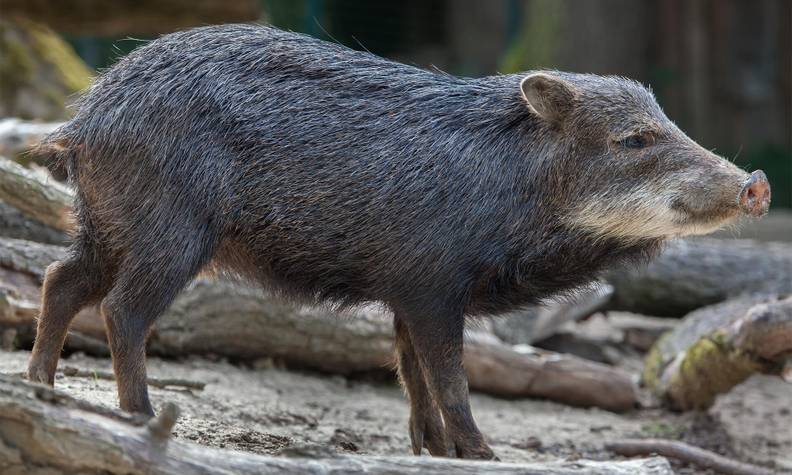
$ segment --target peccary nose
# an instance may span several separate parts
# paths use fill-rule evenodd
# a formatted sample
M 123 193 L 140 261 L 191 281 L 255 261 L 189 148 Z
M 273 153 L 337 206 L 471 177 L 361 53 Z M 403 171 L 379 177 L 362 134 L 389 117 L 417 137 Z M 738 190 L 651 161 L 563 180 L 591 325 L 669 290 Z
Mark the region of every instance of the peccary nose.
M 740 206 L 744 212 L 752 216 L 761 216 L 767 213 L 771 198 L 771 192 L 770 185 L 764 172 L 759 170 L 753 172 L 744 185 L 739 195 L 738 200 Z

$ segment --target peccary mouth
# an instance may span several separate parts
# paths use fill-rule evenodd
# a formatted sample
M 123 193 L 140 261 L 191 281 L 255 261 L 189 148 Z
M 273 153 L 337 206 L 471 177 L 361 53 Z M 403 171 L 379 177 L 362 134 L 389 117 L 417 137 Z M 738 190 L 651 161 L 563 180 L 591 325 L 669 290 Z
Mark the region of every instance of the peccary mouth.
M 669 207 L 679 215 L 676 224 L 683 229 L 694 228 L 682 234 L 703 234 L 708 233 L 735 222 L 741 215 L 740 209 L 733 203 L 717 205 L 706 209 L 695 209 L 691 207 L 686 203 L 680 200 L 674 200 Z

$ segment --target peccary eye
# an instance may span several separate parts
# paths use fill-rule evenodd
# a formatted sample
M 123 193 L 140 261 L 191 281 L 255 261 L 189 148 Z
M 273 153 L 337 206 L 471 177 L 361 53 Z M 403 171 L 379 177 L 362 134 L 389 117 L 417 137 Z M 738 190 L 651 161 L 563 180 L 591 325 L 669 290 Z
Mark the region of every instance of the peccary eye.
M 626 148 L 635 149 L 640 149 L 645 147 L 649 145 L 651 141 L 649 137 L 645 134 L 635 134 L 637 135 L 632 135 L 620 140 L 620 144 Z

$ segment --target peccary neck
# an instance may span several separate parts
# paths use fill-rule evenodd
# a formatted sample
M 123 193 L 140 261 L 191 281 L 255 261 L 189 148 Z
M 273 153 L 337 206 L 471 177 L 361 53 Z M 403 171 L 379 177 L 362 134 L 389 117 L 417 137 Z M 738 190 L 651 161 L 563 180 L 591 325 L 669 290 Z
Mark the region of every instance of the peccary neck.
M 621 266 L 642 265 L 661 251 L 662 240 L 651 240 L 629 243 L 621 243 L 610 240 L 598 240 L 568 229 L 543 239 L 536 239 L 536 235 L 528 234 L 522 242 L 514 242 L 501 261 L 483 273 L 473 292 L 469 312 L 497 314 L 513 310 L 522 306 L 539 303 L 544 299 L 570 293 L 596 280 L 605 270 Z

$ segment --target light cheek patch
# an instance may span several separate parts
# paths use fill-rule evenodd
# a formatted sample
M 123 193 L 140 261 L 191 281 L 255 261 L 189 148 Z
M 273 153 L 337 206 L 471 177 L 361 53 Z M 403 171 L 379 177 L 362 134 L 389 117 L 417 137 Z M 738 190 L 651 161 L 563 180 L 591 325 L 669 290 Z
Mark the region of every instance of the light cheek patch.
M 685 214 L 670 208 L 674 197 L 657 189 L 640 188 L 625 196 L 610 196 L 604 195 L 593 199 L 580 208 L 569 214 L 569 225 L 586 229 L 603 238 L 612 238 L 624 241 L 634 241 L 644 239 L 664 239 L 692 235 L 708 234 L 728 224 L 732 219 L 717 220 L 706 223 L 689 223 Z
M 602 237 L 629 241 L 650 238 L 663 238 L 676 234 L 678 227 L 675 223 L 677 218 L 676 212 L 670 209 L 668 203 L 660 202 L 656 199 L 651 202 L 643 202 L 637 201 L 625 202 L 622 198 L 619 205 L 606 204 L 607 201 L 613 202 L 614 198 L 605 198 L 600 202 L 594 202 L 590 203 L 571 215 L 569 224 L 586 229 Z

